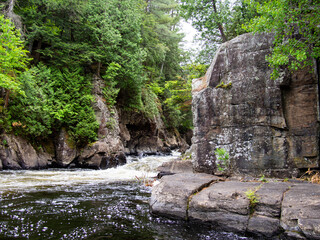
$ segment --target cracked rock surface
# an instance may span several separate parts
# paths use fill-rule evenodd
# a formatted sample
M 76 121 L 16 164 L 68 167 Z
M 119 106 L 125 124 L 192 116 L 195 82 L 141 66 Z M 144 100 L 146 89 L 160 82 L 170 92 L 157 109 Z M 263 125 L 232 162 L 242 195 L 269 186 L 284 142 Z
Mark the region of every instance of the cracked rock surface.
M 180 218 L 192 221 L 197 221 L 209 223 L 217 230 L 252 234 L 262 239 L 320 239 L 320 185 L 304 183 L 270 182 L 271 183 L 255 182 L 225 181 L 221 178 L 211 175 L 200 173 L 182 173 L 163 177 L 158 185 L 153 187 L 150 204 L 153 213 L 173 218 Z M 259 201 L 253 206 L 252 206 L 247 194 L 248 190 L 252 190 Z

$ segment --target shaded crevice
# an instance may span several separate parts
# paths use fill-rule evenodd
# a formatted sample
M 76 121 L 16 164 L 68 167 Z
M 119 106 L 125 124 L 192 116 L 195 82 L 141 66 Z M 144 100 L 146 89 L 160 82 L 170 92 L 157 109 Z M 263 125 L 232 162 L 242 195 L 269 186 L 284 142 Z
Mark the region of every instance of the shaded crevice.
M 190 196 L 189 196 L 187 200 L 186 215 L 186 219 L 188 222 L 189 218 L 189 206 L 191 201 L 193 197 L 194 196 L 201 192 L 203 189 L 207 188 L 213 184 L 217 183 L 218 182 L 222 180 L 212 180 L 202 185 L 193 191 Z
M 282 213 L 283 205 L 283 201 L 286 194 L 286 193 L 292 189 L 293 186 L 294 188 L 294 184 L 290 185 L 289 185 L 287 189 L 283 192 L 280 202 L 281 202 L 280 205 L 279 221 L 279 225 L 282 231 L 281 225 Z

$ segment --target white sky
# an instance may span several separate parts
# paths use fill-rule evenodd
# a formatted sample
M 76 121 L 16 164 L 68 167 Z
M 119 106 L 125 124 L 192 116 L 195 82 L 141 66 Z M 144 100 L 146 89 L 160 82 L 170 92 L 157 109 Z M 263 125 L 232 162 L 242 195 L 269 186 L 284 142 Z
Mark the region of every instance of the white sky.
M 185 35 L 184 40 L 183 38 L 184 43 L 182 43 L 182 47 L 186 50 L 195 50 L 199 48 L 200 46 L 198 42 L 198 44 L 194 43 L 194 41 L 195 37 L 198 32 L 197 30 L 192 27 L 191 23 L 187 22 L 183 20 L 182 19 L 180 23 L 181 29 L 181 33 L 182 31 Z

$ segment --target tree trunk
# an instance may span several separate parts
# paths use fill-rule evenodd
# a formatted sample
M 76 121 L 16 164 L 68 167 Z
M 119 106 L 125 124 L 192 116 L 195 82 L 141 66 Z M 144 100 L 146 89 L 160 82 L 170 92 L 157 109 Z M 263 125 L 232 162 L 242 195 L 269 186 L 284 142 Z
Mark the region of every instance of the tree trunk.
M 98 62 L 97 71 L 97 76 L 101 77 L 100 76 L 101 66 L 101 62 Z
M 15 1 L 17 0 L 9 0 L 7 3 L 8 7 L 6 11 L 6 15 L 8 16 L 13 13 L 13 9 L 15 5 Z
M 40 54 L 37 50 L 41 49 L 42 45 L 42 40 L 40 40 L 42 39 L 38 40 L 38 42 L 35 52 L 35 60 L 34 60 L 36 64 L 40 61 Z
M 224 31 L 223 27 L 221 23 L 217 23 L 219 31 L 220 31 L 221 39 L 222 37 L 222 42 L 224 42 L 228 41 L 228 40 L 224 32 Z M 212 3 L 215 14 L 217 15 L 218 13 L 216 6 L 216 1 L 214 0 L 212 0 Z
M 10 90 L 7 90 L 5 98 L 4 109 L 7 109 L 9 100 Z

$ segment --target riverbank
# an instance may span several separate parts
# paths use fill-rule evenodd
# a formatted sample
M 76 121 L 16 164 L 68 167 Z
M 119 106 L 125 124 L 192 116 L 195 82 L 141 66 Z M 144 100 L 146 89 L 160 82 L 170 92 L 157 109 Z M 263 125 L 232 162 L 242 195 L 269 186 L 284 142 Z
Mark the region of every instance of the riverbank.
M 216 230 L 246 234 L 255 236 L 264 239 L 320 239 L 320 185 L 301 182 L 282 182 L 278 181 L 266 182 L 258 182 L 250 181 L 244 182 L 224 179 L 216 176 L 202 173 L 192 173 L 180 173 L 173 175 L 165 176 L 160 180 L 159 184 L 153 187 L 150 203 L 151 212 L 155 214 L 177 219 L 184 219 L 188 221 L 198 221 L 202 223 L 209 223 Z

